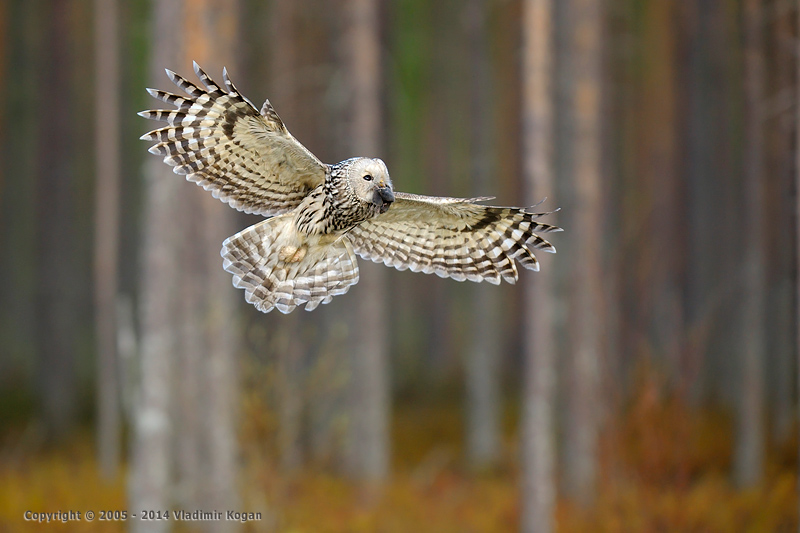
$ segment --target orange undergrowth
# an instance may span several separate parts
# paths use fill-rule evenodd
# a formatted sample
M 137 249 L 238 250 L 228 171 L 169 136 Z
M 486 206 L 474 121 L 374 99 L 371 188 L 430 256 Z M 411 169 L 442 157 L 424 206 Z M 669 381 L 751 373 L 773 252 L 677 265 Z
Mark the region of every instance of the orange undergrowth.
M 310 467 L 290 475 L 281 473 L 274 460 L 275 416 L 256 395 L 244 397 L 242 440 L 243 447 L 242 510 L 262 510 L 264 521 L 245 525 L 244 531 L 321 532 L 503 532 L 516 530 L 519 512 L 517 447 L 513 435 L 513 415 L 509 416 L 500 467 L 477 475 L 465 468 L 462 447 L 462 411 L 458 405 L 429 402 L 403 403 L 395 412 L 393 431 L 394 472 L 389 483 L 380 489 L 356 485 L 333 473 L 333 468 Z M 733 427 L 728 415 L 712 410 L 693 412 L 675 396 L 662 395 L 656 386 L 643 386 L 635 401 L 623 409 L 626 416 L 606 421 L 600 444 L 599 488 L 594 506 L 584 510 L 562 497 L 555 512 L 559 532 L 662 532 L 797 531 L 796 441 L 770 446 L 764 483 L 746 491 L 737 490 L 730 481 Z M 125 508 L 124 480 L 106 483 L 99 477 L 89 438 L 78 438 L 66 447 L 49 451 L 32 451 L 5 445 L 0 460 L 0 531 L 20 531 L 30 529 L 21 517 L 24 510 Z M 115 530 L 112 524 L 95 522 L 52 526 L 64 530 Z
M 622 532 L 626 531 L 737 532 L 796 531 L 798 522 L 797 465 L 797 439 L 769 447 L 765 477 L 760 486 L 738 491 L 731 481 L 733 454 L 733 425 L 729 416 L 718 410 L 708 409 L 695 412 L 684 403 L 679 395 L 666 395 L 654 380 L 644 379 L 644 384 L 623 418 L 610 421 L 602 436 L 600 448 L 600 489 L 592 509 L 581 509 L 566 499 L 559 501 L 557 516 L 560 531 Z
M 29 531 L 33 529 L 41 529 L 67 531 L 126 531 L 123 523 L 96 520 L 89 522 L 85 520 L 84 513 L 88 510 L 95 511 L 124 509 L 125 495 L 123 475 L 110 482 L 101 478 L 89 436 L 79 436 L 57 450 L 41 450 L 33 451 L 25 447 L 26 436 L 11 438 L 7 437 L 8 444 L 1 448 L 0 461 L 0 531 Z M 29 510 L 33 512 L 80 511 L 82 520 L 78 522 L 55 522 L 39 524 L 25 521 L 24 513 Z

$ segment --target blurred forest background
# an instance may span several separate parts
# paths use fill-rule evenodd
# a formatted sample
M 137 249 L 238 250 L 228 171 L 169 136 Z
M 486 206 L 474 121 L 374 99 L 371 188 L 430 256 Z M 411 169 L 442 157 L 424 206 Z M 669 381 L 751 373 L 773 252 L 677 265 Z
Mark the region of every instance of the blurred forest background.
M 136 1 L 0 0 L 0 530 L 24 528 L 23 511 L 213 509 L 264 513 L 261 522 L 92 523 L 97 530 L 449 531 L 790 531 L 798 529 L 797 338 L 798 5 L 790 0 L 168 0 Z M 541 258 L 542 272 L 523 271 L 517 286 L 460 283 L 361 262 L 363 281 L 315 312 L 261 315 L 234 289 L 218 255 L 222 240 L 259 219 L 235 212 L 171 171 L 137 138 L 152 127 L 135 112 L 164 106 L 148 97 L 145 86 L 177 91 L 163 73 L 165 66 L 192 79 L 192 59 L 219 81 L 222 67 L 257 106 L 268 96 L 293 134 L 326 163 L 362 154 L 384 158 L 398 191 L 451 196 L 495 195 L 499 205 L 540 205 L 565 232 L 551 236 L 559 254 Z

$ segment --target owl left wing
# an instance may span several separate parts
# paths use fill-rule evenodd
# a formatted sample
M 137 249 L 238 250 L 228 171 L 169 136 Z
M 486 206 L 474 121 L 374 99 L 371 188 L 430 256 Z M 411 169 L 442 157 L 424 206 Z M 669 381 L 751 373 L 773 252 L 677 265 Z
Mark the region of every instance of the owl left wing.
M 195 63 L 194 69 L 203 86 L 199 86 L 167 69 L 168 77 L 188 95 L 182 96 L 154 89 L 147 90 L 156 99 L 175 105 L 177 109 L 143 111 L 139 114 L 145 118 L 167 122 L 167 126 L 144 134 L 141 139 L 157 142 L 149 151 L 162 157 L 175 173 L 182 174 L 233 207 L 244 212 L 270 216 L 288 212 L 300 204 L 310 191 L 324 182 L 326 166 L 290 134 L 267 99 L 260 112 L 236 88 L 223 70 L 224 89 L 216 83 Z
M 539 270 L 538 262 L 533 253 L 533 249 L 554 253 L 554 246 L 537 234 L 561 231 L 559 227 L 540 223 L 535 220 L 550 213 L 533 213 L 524 208 L 487 206 L 475 203 L 489 198 L 467 199 L 425 196 L 396 192 L 396 200 L 388 211 L 353 228 L 348 234 L 355 251 L 361 257 L 402 270 L 409 269 L 415 272 L 432 273 L 457 280 L 486 281 L 498 285 L 501 279 L 513 284 L 518 279 L 517 262 L 527 269 Z

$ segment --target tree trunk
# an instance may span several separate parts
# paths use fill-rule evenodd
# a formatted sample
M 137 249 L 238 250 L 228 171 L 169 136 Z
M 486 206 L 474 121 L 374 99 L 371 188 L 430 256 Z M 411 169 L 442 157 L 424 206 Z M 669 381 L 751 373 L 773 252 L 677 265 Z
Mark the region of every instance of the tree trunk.
M 303 460 L 301 441 L 303 398 L 303 384 L 301 376 L 303 349 L 300 332 L 301 313 L 295 312 L 289 315 L 279 317 L 276 323 L 276 334 L 280 336 L 277 358 L 277 370 L 280 381 L 277 385 L 279 420 L 278 436 L 281 467 L 286 471 L 292 471 L 302 466 Z M 273 10 L 271 16 L 271 73 L 272 87 L 283 118 L 297 116 L 297 103 L 296 71 L 298 67 L 297 38 L 295 30 L 296 0 L 276 0 L 273 4 Z
M 361 296 L 355 314 L 356 320 L 352 330 L 350 412 L 348 432 L 348 470 L 355 478 L 372 482 L 381 482 L 387 477 L 389 469 L 389 416 L 390 406 L 387 355 L 389 344 L 387 322 L 387 306 L 384 296 L 388 290 L 384 267 L 363 260 L 360 264 L 361 274 L 357 294 Z M 346 21 L 347 76 L 351 84 L 351 132 L 353 155 L 376 157 L 381 150 L 382 125 L 380 99 L 381 59 L 379 4 L 376 0 L 349 0 L 344 14 Z
M 796 61 L 795 111 L 796 115 L 795 136 L 796 145 L 795 150 L 795 191 L 800 191 L 800 41 L 795 45 Z M 800 283 L 800 275 L 795 274 L 795 317 L 797 321 L 795 325 L 796 343 L 796 366 L 797 378 L 796 385 L 797 405 L 800 405 Z M 796 225 L 795 266 L 800 269 L 800 193 L 796 193 L 795 218 Z M 800 9 L 797 9 L 797 25 L 800 29 Z M 798 509 L 800 512 L 800 491 L 798 491 Z M 798 440 L 798 459 L 800 459 L 800 440 Z M 800 478 L 800 460 L 798 461 L 798 478 Z M 798 422 L 800 422 L 800 409 L 797 410 Z
M 76 265 L 73 251 L 75 246 L 74 179 L 71 169 L 71 124 L 69 90 L 71 62 L 69 40 L 69 1 L 54 1 L 45 12 L 46 36 L 44 70 L 48 77 L 40 82 L 40 101 L 52 103 L 47 112 L 40 113 L 39 136 L 39 160 L 36 197 L 37 207 L 37 275 L 36 316 L 39 390 L 41 394 L 41 408 L 48 436 L 55 438 L 61 438 L 74 424 L 77 412 L 77 400 L 75 336 L 77 318 L 75 312 L 77 301 L 75 290 Z
M 10 39 L 8 29 L 8 14 L 9 8 L 7 0 L 0 0 L 0 101 L 8 102 L 7 79 L 7 65 L 9 45 Z M 5 156 L 6 145 L 5 143 L 6 131 L 5 127 L 6 117 L 5 105 L 0 108 L 0 155 Z M 6 168 L 0 171 L 0 205 L 3 205 L 4 189 L 4 175 Z M 0 362 L 0 372 L 3 368 L 3 364 Z M 0 226 L 0 233 L 3 229 L 2 224 Z
M 641 100 L 643 149 L 641 173 L 649 178 L 652 210 L 649 232 L 644 237 L 643 255 L 650 254 L 646 261 L 649 272 L 640 296 L 646 302 L 639 311 L 647 317 L 645 334 L 656 358 L 663 361 L 673 385 L 681 387 L 684 326 L 683 303 L 684 281 L 684 241 L 687 231 L 684 226 L 685 214 L 678 141 L 681 137 L 679 119 L 682 89 L 677 57 L 680 44 L 675 2 L 647 2 L 647 13 L 643 31 L 643 45 L 656 60 L 643 59 L 643 90 L 649 97 Z
M 744 5 L 744 18 L 745 141 L 744 145 L 745 191 L 745 203 L 748 220 L 746 230 L 746 240 L 749 244 L 744 251 L 744 278 L 741 311 L 741 330 L 742 334 L 740 375 L 742 380 L 738 413 L 734 473 L 735 480 L 740 487 L 756 486 L 763 477 L 764 449 L 764 375 L 763 362 L 765 355 L 765 295 L 763 178 L 763 116 L 762 109 L 764 74 L 762 15 L 763 7 L 760 0 L 747 0 Z
M 556 494 L 555 480 L 554 411 L 554 399 L 556 369 L 554 328 L 553 265 L 547 263 L 535 276 L 531 276 L 525 287 L 524 314 L 528 321 L 525 327 L 522 426 L 522 503 L 521 530 L 527 533 L 546 533 L 553 530 L 553 517 Z M 523 5 L 523 46 L 522 83 L 524 170 L 528 205 L 555 193 L 553 149 L 552 140 L 554 136 L 553 61 L 554 35 L 553 2 L 549 0 L 527 0 Z
M 139 387 L 135 399 L 132 453 L 129 495 L 131 509 L 168 509 L 174 502 L 170 493 L 173 470 L 171 413 L 173 401 L 174 373 L 174 359 L 177 352 L 180 328 L 178 302 L 182 273 L 179 269 L 178 252 L 182 236 L 173 212 L 185 185 L 158 158 L 149 158 L 145 168 L 145 210 L 143 234 L 142 271 L 140 294 L 141 360 Z M 163 66 L 177 64 L 181 57 L 178 52 L 182 37 L 182 3 L 166 0 L 159 0 L 154 4 L 150 81 L 163 86 Z M 170 523 L 165 521 L 145 522 L 136 519 L 131 526 L 133 531 L 166 531 Z
M 218 251 L 222 241 L 233 232 L 232 210 L 204 191 L 185 182 L 155 157 L 149 161 L 142 298 L 142 388 L 137 418 L 132 480 L 132 508 L 161 510 L 174 503 L 193 508 L 235 509 L 238 501 L 236 482 L 236 357 L 238 350 L 234 298 L 229 277 L 222 269 Z M 186 68 L 194 58 L 218 79 L 223 61 L 232 61 L 236 31 L 235 0 L 224 3 L 198 2 L 158 2 L 155 6 L 155 30 L 152 61 L 153 76 L 159 85 L 164 84 L 163 67 Z M 236 522 L 204 522 L 204 530 L 225 531 L 236 528 Z
M 603 12 L 601 0 L 574 0 L 572 8 L 573 35 L 571 44 L 573 92 L 571 96 L 575 128 L 573 149 L 575 200 L 574 208 L 575 268 L 570 298 L 571 346 L 567 380 L 568 396 L 565 435 L 565 492 L 583 506 L 590 506 L 595 498 L 596 483 L 599 400 L 599 363 L 601 348 L 602 317 L 601 306 L 603 285 L 601 245 L 603 241 L 601 130 L 601 99 L 603 43 Z
M 498 309 L 500 293 L 499 289 L 486 282 L 473 286 L 473 319 L 472 338 L 466 360 L 467 388 L 467 440 L 469 461 L 474 469 L 480 470 L 496 465 L 500 450 L 500 436 L 499 365 L 502 351 Z M 487 5 L 485 0 L 471 0 L 466 7 L 472 69 L 470 94 L 471 124 L 471 166 L 473 193 L 477 195 L 486 194 L 492 174 L 492 126 L 490 68 L 488 53 L 488 39 L 486 27 Z
M 95 329 L 97 352 L 97 435 L 98 461 L 103 474 L 108 480 L 116 476 L 120 459 L 120 419 L 116 340 L 116 301 L 118 281 L 120 147 L 119 92 L 120 94 L 118 23 L 117 3 L 113 0 L 95 0 L 95 59 L 96 115 L 95 146 L 96 168 L 95 229 Z
M 686 345 L 687 370 L 691 378 L 690 402 L 694 407 L 709 399 L 709 334 L 716 310 L 715 279 L 718 274 L 709 257 L 718 253 L 715 248 L 717 211 L 708 207 L 715 204 L 715 183 L 725 183 L 716 173 L 720 170 L 713 164 L 716 153 L 715 132 L 717 100 L 709 73 L 709 64 L 715 48 L 714 44 L 719 41 L 719 31 L 713 29 L 714 14 L 709 0 L 697 2 L 686 0 L 688 61 L 687 86 L 688 93 L 685 150 L 686 155 L 687 219 L 691 231 L 687 232 L 686 293 L 685 299 Z
M 764 363 L 765 370 L 770 370 L 767 390 L 772 390 L 772 435 L 776 443 L 786 443 L 791 437 L 794 424 L 794 353 L 795 349 L 794 326 L 796 321 L 792 288 L 794 269 L 794 243 L 797 236 L 788 231 L 773 231 L 771 241 L 770 274 L 767 278 L 769 293 L 767 302 L 767 358 Z M 775 118 L 777 127 L 772 129 L 770 138 L 765 141 L 766 145 L 775 147 L 772 153 L 773 164 L 767 171 L 767 177 L 774 176 L 772 180 L 773 186 L 769 192 L 770 201 L 765 207 L 767 216 L 772 215 L 764 222 L 767 228 L 788 227 L 792 224 L 794 213 L 793 197 L 794 193 L 795 170 L 794 151 L 795 117 L 790 108 L 794 94 L 793 89 L 795 81 L 794 48 L 786 45 L 794 40 L 795 17 L 791 10 L 786 9 L 779 16 L 776 31 L 765 33 L 772 38 L 771 53 L 775 55 L 775 89 L 772 98 L 786 106 Z
M 185 406 L 180 412 L 180 421 L 190 423 L 187 434 L 181 436 L 184 446 L 178 448 L 179 460 L 185 455 L 190 459 L 180 482 L 182 499 L 196 507 L 234 509 L 238 502 L 236 478 L 238 449 L 237 438 L 237 365 L 239 346 L 238 324 L 235 300 L 239 295 L 231 287 L 230 276 L 223 270 L 219 252 L 223 240 L 235 232 L 233 221 L 234 211 L 199 187 L 182 184 L 181 192 L 185 218 L 184 263 L 180 266 L 185 274 L 182 279 L 184 291 L 184 343 L 182 353 L 184 376 L 176 390 Z M 194 59 L 215 79 L 220 79 L 223 64 L 235 64 L 237 25 L 237 0 L 205 1 L 186 3 L 184 29 L 186 48 L 181 65 L 190 65 Z M 236 523 L 222 521 L 205 523 L 203 528 L 210 531 L 228 531 L 236 528 Z

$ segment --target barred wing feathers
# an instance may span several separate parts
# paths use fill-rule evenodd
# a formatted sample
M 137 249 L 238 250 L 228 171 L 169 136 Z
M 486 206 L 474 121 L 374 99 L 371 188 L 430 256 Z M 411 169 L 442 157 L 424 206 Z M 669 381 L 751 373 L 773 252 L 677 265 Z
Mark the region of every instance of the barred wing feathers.
M 220 87 L 195 63 L 194 68 L 203 88 L 168 70 L 167 75 L 188 97 L 153 89 L 147 89 L 154 98 L 176 106 L 174 110 L 151 110 L 138 113 L 143 117 L 167 122 L 167 126 L 142 135 L 141 139 L 156 142 L 149 152 L 165 157 L 164 162 L 174 167 L 173 171 L 200 185 L 224 202 L 241 211 L 267 216 L 288 212 L 300 204 L 309 191 L 324 182 L 326 166 L 292 136 L 267 100 L 260 112 L 236 89 L 223 69 L 224 89 Z
M 492 198 L 466 199 L 424 196 L 396 192 L 396 200 L 388 211 L 353 228 L 348 234 L 356 253 L 364 258 L 402 270 L 409 269 L 415 272 L 432 273 L 457 280 L 486 281 L 498 285 L 501 279 L 513 284 L 518 279 L 517 262 L 527 269 L 538 270 L 540 266 L 531 249 L 555 253 L 555 248 L 536 233 L 562 231 L 559 227 L 535 222 L 538 218 L 550 213 L 532 213 L 523 208 L 498 207 L 475 204 Z

